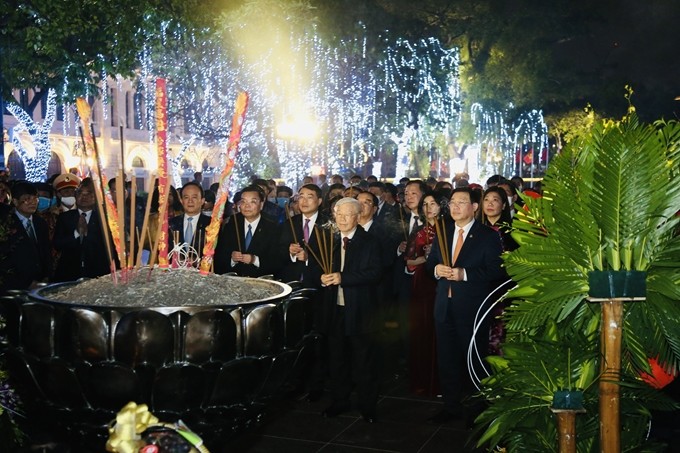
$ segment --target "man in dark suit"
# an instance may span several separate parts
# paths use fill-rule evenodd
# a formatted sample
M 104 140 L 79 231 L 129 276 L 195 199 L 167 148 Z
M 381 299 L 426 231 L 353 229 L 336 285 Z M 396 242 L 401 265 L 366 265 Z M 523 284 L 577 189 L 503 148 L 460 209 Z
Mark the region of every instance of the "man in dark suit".
M 175 237 L 177 240 L 177 244 L 186 244 L 191 247 L 197 256 L 188 257 L 190 262 L 194 262 L 194 268 L 199 264 L 197 258 L 202 257 L 206 234 L 205 230 L 209 225 L 212 218 L 201 213 L 204 200 L 204 193 L 202 188 L 197 182 L 189 182 L 182 187 L 180 198 L 184 214 L 173 217 L 169 221 L 169 247 L 172 251 L 175 246 Z
M 446 225 L 446 240 L 450 250 L 440 250 L 439 241 L 435 241 L 426 264 L 428 270 L 438 279 L 434 313 L 440 381 L 444 404 L 444 410 L 430 419 L 437 424 L 465 416 L 465 411 L 461 403 L 462 399 L 472 393 L 472 383 L 469 378 L 466 363 L 467 350 L 473 334 L 475 315 L 492 288 L 490 284 L 504 276 L 501 257 L 502 249 L 500 237 L 497 232 L 475 220 L 475 214 L 479 207 L 480 193 L 467 187 L 454 189 L 449 204 L 450 213 L 454 222 Z M 488 324 L 479 327 L 475 337 L 480 353 L 486 355 L 488 340 Z M 444 265 L 443 253 L 449 257 L 449 265 Z
M 320 281 L 324 288 L 323 312 L 321 329 L 328 333 L 329 351 L 329 362 L 332 403 L 322 414 L 326 417 L 333 417 L 349 410 L 353 377 L 357 385 L 359 406 L 363 419 L 370 423 L 374 422 L 378 394 L 379 380 L 377 368 L 376 335 L 379 329 L 377 310 L 376 286 L 380 279 L 381 267 L 378 244 L 357 224 L 361 205 L 356 199 L 347 197 L 338 201 L 335 207 L 335 216 L 340 238 L 334 242 L 333 272 L 320 275 Z
M 265 199 L 264 193 L 258 186 L 254 185 L 242 189 L 239 204 L 240 212 L 233 217 L 228 223 L 224 224 L 219 234 L 215 253 L 214 266 L 215 273 L 222 274 L 228 272 L 235 272 L 241 276 L 255 277 L 277 273 L 281 265 L 280 255 L 277 251 L 280 232 L 279 225 L 265 218 L 261 213 Z
M 54 281 L 59 282 L 76 280 L 83 277 L 93 278 L 108 274 L 112 271 L 111 261 L 108 254 L 103 229 L 107 227 L 102 224 L 96 205 L 95 187 L 91 178 L 85 178 L 76 191 L 76 209 L 62 212 L 57 219 L 53 241 L 54 248 L 61 253 L 60 257 L 55 270 Z M 112 243 L 109 248 L 112 254 L 116 255 Z M 115 266 L 116 256 L 113 257 Z
M 0 232 L 0 293 L 8 289 L 29 289 L 38 283 L 47 281 L 51 267 L 51 253 L 47 223 L 41 218 L 35 214 L 38 206 L 38 194 L 36 188 L 28 182 L 18 182 L 11 188 L 13 208 L 1 219 Z
M 316 260 L 320 255 L 318 240 L 319 235 L 315 233 L 327 220 L 319 211 L 322 202 L 321 189 L 314 184 L 306 184 L 299 189 L 298 196 L 298 206 L 301 213 L 294 216 L 282 226 L 279 248 L 283 265 L 278 277 L 284 282 L 301 281 L 305 287 L 319 287 L 319 283 L 308 277 L 310 266 L 319 266 Z

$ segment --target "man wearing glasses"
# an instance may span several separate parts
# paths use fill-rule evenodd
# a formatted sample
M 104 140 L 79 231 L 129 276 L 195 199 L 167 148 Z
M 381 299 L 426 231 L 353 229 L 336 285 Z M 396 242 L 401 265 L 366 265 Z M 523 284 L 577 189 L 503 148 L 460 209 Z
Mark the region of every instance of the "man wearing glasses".
M 241 197 L 238 203 L 239 211 L 229 222 L 224 224 L 219 234 L 214 261 L 214 271 L 218 274 L 229 272 L 236 272 L 239 276 L 256 277 L 277 273 L 281 265 L 280 255 L 277 251 L 280 233 L 279 225 L 267 219 L 261 215 L 265 200 L 265 193 L 256 185 L 246 187 L 241 192 Z
M 33 185 L 27 182 L 17 182 L 11 189 L 13 208 L 2 220 L 0 239 L 0 293 L 8 289 L 30 289 L 38 283 L 47 281 L 51 262 L 51 257 L 47 223 L 35 214 L 38 204 L 37 190 Z
M 435 240 L 426 264 L 427 268 L 438 281 L 434 310 L 438 364 L 444 409 L 429 420 L 434 423 L 444 423 L 457 418 L 466 418 L 466 411 L 461 402 L 475 391 L 469 377 L 466 361 L 468 346 L 473 335 L 474 323 L 478 310 L 491 291 L 491 283 L 504 277 L 501 256 L 502 248 L 500 237 L 497 232 L 474 219 L 480 203 L 480 193 L 467 187 L 455 188 L 448 205 L 453 222 L 446 223 L 443 234 L 447 241 Z M 488 342 L 488 325 L 479 327 L 475 335 L 481 356 L 486 355 Z M 444 244 L 446 250 L 441 249 L 440 244 Z

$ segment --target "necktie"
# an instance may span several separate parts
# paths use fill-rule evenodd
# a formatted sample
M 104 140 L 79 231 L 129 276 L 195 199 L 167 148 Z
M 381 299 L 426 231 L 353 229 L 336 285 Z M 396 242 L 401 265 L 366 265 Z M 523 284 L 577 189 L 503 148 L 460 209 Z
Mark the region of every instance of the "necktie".
M 245 250 L 247 251 L 251 242 L 252 238 L 252 226 L 253 225 L 249 224 L 247 233 L 245 237 Z
M 193 227 L 192 220 L 193 222 L 193 217 L 187 217 L 187 226 L 184 233 L 184 241 L 187 247 L 191 244 L 192 244 L 193 234 Z
M 26 231 L 29 237 L 32 241 L 37 242 L 36 238 L 35 233 L 31 219 L 29 217 L 26 222 Z
M 342 237 L 343 244 L 340 255 L 341 255 L 341 264 L 340 269 L 341 273 L 344 269 L 345 259 L 345 252 L 350 239 L 347 237 Z M 338 289 L 338 294 L 337 305 L 341 306 L 345 305 L 344 295 L 344 291 L 341 285 Z
M 458 236 L 453 253 L 453 257 L 450 265 L 454 266 L 457 259 L 460 251 L 462 247 L 464 240 L 464 229 L 460 228 L 459 230 L 458 228 Z
M 418 216 L 416 215 L 417 216 L 413 216 L 413 221 L 409 230 L 409 234 L 413 232 L 418 223 Z
M 309 226 L 310 219 L 305 219 L 305 223 L 303 229 L 304 242 L 307 243 L 309 242 L 310 233 Z

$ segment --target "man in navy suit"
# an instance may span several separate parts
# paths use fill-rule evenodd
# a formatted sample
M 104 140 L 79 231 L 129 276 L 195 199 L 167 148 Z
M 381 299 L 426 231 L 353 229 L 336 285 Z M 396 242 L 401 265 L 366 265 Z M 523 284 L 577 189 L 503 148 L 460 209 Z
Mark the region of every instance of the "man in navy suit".
M 356 380 L 359 407 L 364 421 L 374 423 L 379 386 L 377 347 L 376 335 L 379 330 L 376 288 L 381 276 L 382 270 L 378 243 L 358 225 L 359 214 L 361 209 L 360 202 L 353 198 L 346 197 L 338 201 L 335 207 L 335 216 L 340 235 L 334 242 L 334 255 L 332 272 L 320 276 L 320 282 L 324 288 L 323 313 L 320 331 L 328 334 L 329 352 L 329 363 L 332 403 L 322 414 L 326 417 L 334 417 L 350 409 L 350 395 L 352 388 L 352 380 Z
M 169 246 L 172 251 L 175 246 L 175 236 L 178 244 L 186 244 L 192 248 L 198 254 L 198 258 L 202 257 L 203 249 L 206 234 L 205 230 L 209 225 L 212 218 L 201 213 L 204 201 L 204 195 L 203 188 L 196 182 L 189 182 L 182 187 L 180 198 L 184 214 L 173 217 L 169 221 Z M 197 257 L 189 257 L 194 260 Z M 192 237 L 187 237 L 188 233 Z
M 265 194 L 257 185 L 251 185 L 242 190 L 239 205 L 240 212 L 234 216 L 221 228 L 215 252 L 214 265 L 215 273 L 222 274 L 228 272 L 235 272 L 241 276 L 255 277 L 277 273 L 281 266 L 280 255 L 277 251 L 280 233 L 279 225 L 267 219 L 261 214 L 265 199 Z
M 447 250 L 440 250 L 439 241 L 435 241 L 426 264 L 429 271 L 438 279 L 434 313 L 440 381 L 445 410 L 429 419 L 436 423 L 443 423 L 455 418 L 465 417 L 465 412 L 461 400 L 472 392 L 472 383 L 469 379 L 466 363 L 467 349 L 473 334 L 475 316 L 482 303 L 492 290 L 491 283 L 502 278 L 504 274 L 501 257 L 502 247 L 500 237 L 497 232 L 474 219 L 480 203 L 480 193 L 467 187 L 454 189 L 449 204 L 450 213 L 454 223 L 450 223 L 445 227 Z M 480 327 L 475 336 L 480 353 L 485 356 L 488 343 L 488 324 Z M 443 264 L 442 254 L 448 254 L 450 266 Z
M 38 283 L 47 281 L 51 267 L 51 254 L 47 223 L 41 218 L 35 214 L 38 204 L 38 194 L 36 188 L 28 182 L 16 182 L 12 188 L 12 201 L 14 208 L 8 211 L 1 220 L 0 243 L 0 293 L 6 289 L 29 289 Z
M 55 270 L 54 281 L 60 282 L 67 281 L 73 281 L 83 277 L 93 278 L 108 274 L 112 269 L 108 254 L 102 224 L 96 206 L 95 186 L 91 178 L 85 178 L 76 191 L 76 209 L 63 212 L 57 218 L 53 240 L 53 245 L 61 254 Z M 110 244 L 111 253 L 115 256 L 114 244 Z

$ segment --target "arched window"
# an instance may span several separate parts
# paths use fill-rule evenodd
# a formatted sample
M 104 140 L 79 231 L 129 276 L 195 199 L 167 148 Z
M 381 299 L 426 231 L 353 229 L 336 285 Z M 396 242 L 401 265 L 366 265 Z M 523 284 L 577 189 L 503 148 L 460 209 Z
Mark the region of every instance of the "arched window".
M 7 167 L 9 171 L 10 175 L 10 179 L 17 180 L 24 180 L 26 177 L 24 164 L 19 155 L 14 149 L 8 157 Z
M 208 159 L 204 159 L 203 163 L 202 161 L 202 166 L 203 170 L 205 170 L 210 167 L 210 165 L 208 161 L 206 160 Z
M 183 159 L 181 163 L 181 168 L 186 169 L 190 167 L 190 166 L 189 162 L 185 159 Z
M 133 158 L 132 163 L 132 167 L 135 168 L 145 168 L 145 163 L 143 159 L 141 157 L 137 156 Z

